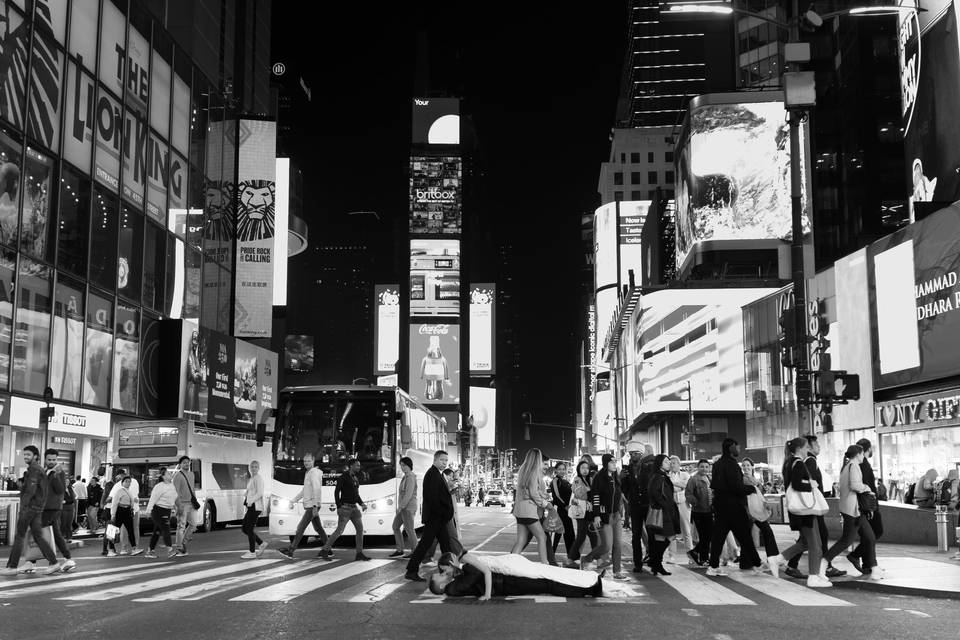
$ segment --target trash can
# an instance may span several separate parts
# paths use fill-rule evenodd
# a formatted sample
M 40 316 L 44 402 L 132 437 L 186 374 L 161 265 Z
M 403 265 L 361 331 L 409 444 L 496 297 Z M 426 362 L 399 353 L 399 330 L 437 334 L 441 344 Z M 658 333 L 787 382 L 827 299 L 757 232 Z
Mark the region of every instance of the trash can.
M 938 550 L 943 552 L 948 551 L 949 546 L 948 529 L 949 520 L 946 505 L 936 505 L 935 510 L 935 521 L 937 536 L 937 542 Z

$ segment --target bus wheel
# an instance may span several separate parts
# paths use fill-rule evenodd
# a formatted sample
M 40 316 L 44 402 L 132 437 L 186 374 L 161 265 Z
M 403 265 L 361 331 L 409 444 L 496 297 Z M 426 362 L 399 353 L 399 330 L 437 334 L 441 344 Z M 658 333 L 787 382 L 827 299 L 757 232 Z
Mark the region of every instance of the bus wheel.
M 217 527 L 215 507 L 208 502 L 204 504 L 202 515 L 202 527 L 205 532 L 211 532 Z

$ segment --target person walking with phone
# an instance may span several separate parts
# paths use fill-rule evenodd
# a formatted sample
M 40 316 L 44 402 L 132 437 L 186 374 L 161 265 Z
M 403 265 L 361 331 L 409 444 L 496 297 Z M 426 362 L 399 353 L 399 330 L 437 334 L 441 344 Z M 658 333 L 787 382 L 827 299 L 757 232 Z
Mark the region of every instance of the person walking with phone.
M 169 523 L 170 518 L 177 506 L 180 496 L 173 484 L 173 471 L 166 467 L 160 467 L 157 481 L 152 490 L 147 506 L 147 511 L 150 515 L 153 525 L 153 531 L 145 558 L 157 558 L 155 551 L 158 542 L 162 535 L 164 544 L 169 548 L 168 558 L 176 557 L 181 554 L 173 543 Z
M 347 471 L 341 475 L 337 482 L 334 493 L 334 497 L 337 509 L 338 521 L 337 527 L 319 553 L 319 557 L 328 560 L 333 560 L 332 547 L 343 532 L 348 522 L 353 524 L 355 531 L 355 561 L 367 561 L 371 560 L 363 552 L 363 530 L 362 512 L 368 508 L 361 498 L 359 492 L 359 475 L 361 471 L 361 464 L 355 457 L 347 460 Z
M 187 546 L 191 540 L 196 528 L 196 520 L 200 505 L 194 492 L 195 480 L 194 474 L 191 469 L 191 459 L 185 455 L 180 457 L 177 470 L 172 481 L 178 495 L 177 507 L 177 528 L 175 545 L 180 555 L 187 556 Z
M 259 475 L 260 465 L 258 461 L 254 460 L 249 463 L 249 477 L 246 489 L 244 503 L 246 510 L 242 523 L 242 531 L 247 537 L 249 551 L 240 558 L 249 559 L 259 558 L 268 546 L 255 532 L 255 528 L 260 515 L 264 509 L 264 479 Z

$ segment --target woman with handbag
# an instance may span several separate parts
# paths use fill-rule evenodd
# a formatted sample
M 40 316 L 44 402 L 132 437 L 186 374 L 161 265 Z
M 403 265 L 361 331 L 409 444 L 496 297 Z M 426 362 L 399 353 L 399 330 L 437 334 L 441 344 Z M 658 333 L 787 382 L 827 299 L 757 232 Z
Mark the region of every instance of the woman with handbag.
M 145 554 L 144 558 L 157 558 L 155 551 L 159 538 L 163 536 L 163 542 L 169 549 L 168 558 L 173 558 L 181 554 L 173 545 L 169 522 L 172 511 L 176 508 L 178 497 L 177 489 L 173 485 L 173 473 L 166 467 L 160 467 L 158 479 L 152 490 L 147 507 L 147 511 L 151 517 L 154 527 L 149 546 L 149 551 Z
M 656 471 L 652 477 L 648 489 L 650 506 L 645 524 L 650 542 L 650 558 L 648 564 L 655 575 L 671 575 L 663 566 L 664 553 L 669 546 L 672 539 L 681 534 L 680 513 L 674 497 L 674 487 L 669 475 L 671 468 L 670 458 L 664 454 L 658 454 L 654 460 L 654 467 Z
M 585 569 L 593 560 L 598 560 L 608 553 L 612 555 L 613 579 L 624 580 L 626 576 L 621 569 L 622 550 L 621 546 L 622 524 L 622 495 L 619 475 L 616 470 L 616 460 L 613 455 L 608 453 L 603 455 L 601 468 L 594 478 L 591 487 L 593 506 L 593 527 L 599 531 L 599 545 L 581 559 L 580 568 Z
M 533 448 L 527 452 L 525 459 L 518 472 L 516 500 L 513 509 L 513 514 L 517 522 L 517 538 L 511 553 L 520 554 L 531 538 L 537 539 L 540 562 L 550 565 L 547 538 L 540 521 L 539 509 L 553 508 L 547 499 L 542 474 L 542 455 L 539 449 Z
M 555 554 L 561 539 L 564 543 L 567 556 L 569 561 L 575 538 L 574 526 L 568 512 L 572 496 L 572 486 L 566 478 L 567 472 L 567 465 L 562 462 L 557 462 L 554 468 L 554 477 L 551 484 L 551 490 L 553 503 L 556 507 L 556 512 L 563 526 L 563 532 L 553 533 L 552 549 Z
M 771 513 L 761 492 L 761 488 L 754 475 L 754 462 L 748 457 L 744 457 L 741 462 L 744 484 L 756 487 L 757 491 L 747 496 L 748 513 L 753 523 L 759 529 L 760 539 L 764 546 L 767 558 L 778 556 L 779 551 L 775 536 L 769 523 Z
M 795 556 L 808 552 L 808 564 L 809 574 L 807 580 L 807 587 L 831 587 L 832 583 L 826 576 L 828 563 L 820 557 L 821 551 L 820 537 L 815 515 L 822 509 L 825 514 L 826 501 L 803 461 L 806 459 L 810 445 L 806 438 L 798 437 L 787 442 L 782 473 L 786 487 L 786 503 L 791 531 L 799 531 L 801 539 L 778 555 L 767 558 L 772 575 L 777 576 L 780 568 Z
M 598 546 L 597 533 L 590 530 L 590 523 L 589 513 L 592 508 L 592 497 L 590 489 L 594 474 L 591 470 L 591 463 L 586 460 L 581 460 L 577 465 L 575 477 L 572 486 L 571 502 L 567 513 L 576 524 L 576 538 L 572 548 L 568 552 L 568 568 L 573 568 L 580 557 L 580 551 L 585 540 L 589 539 L 591 550 Z
M 121 548 L 120 555 L 138 555 L 144 550 L 137 548 L 134 535 L 134 508 L 139 506 L 139 501 L 132 493 L 130 489 L 132 481 L 131 476 L 125 476 L 121 482 L 121 489 L 111 504 L 111 518 L 110 523 L 121 529 L 114 544 L 119 544 Z M 129 545 L 128 549 L 122 542 L 124 529 L 126 529 Z
M 880 579 L 879 571 L 875 576 L 872 569 L 877 566 L 876 555 L 876 542 L 873 530 L 868 521 L 867 514 L 877 508 L 875 493 L 863 482 L 860 466 L 864 455 L 863 448 L 855 444 L 847 448 L 838 484 L 840 498 L 839 506 L 843 519 L 842 536 L 830 547 L 824 558 L 830 562 L 853 543 L 858 534 L 862 549 L 857 568 L 867 578 Z

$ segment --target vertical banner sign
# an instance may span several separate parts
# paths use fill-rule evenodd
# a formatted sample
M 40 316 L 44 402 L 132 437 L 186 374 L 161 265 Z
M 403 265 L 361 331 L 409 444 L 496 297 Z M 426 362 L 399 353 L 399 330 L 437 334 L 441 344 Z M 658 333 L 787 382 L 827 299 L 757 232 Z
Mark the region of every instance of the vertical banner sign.
M 375 285 L 376 304 L 375 327 L 375 352 L 376 356 L 375 371 L 376 375 L 386 375 L 396 372 L 396 364 L 399 359 L 400 319 L 400 308 L 399 285 Z
M 236 340 L 235 349 L 235 357 L 233 394 L 237 425 L 253 429 L 255 422 L 258 403 L 258 347 L 242 340 Z
M 277 407 L 276 390 L 278 383 L 278 354 L 263 348 L 258 348 L 257 373 L 257 379 L 259 386 L 259 391 L 257 403 L 256 423 L 266 423 L 270 410 Z
M 201 328 L 192 322 L 184 321 L 182 325 L 181 342 L 181 356 L 180 360 L 183 364 L 183 373 L 181 381 L 181 408 L 180 417 L 201 421 L 207 421 L 208 390 L 207 383 L 209 370 L 207 345 L 209 338 L 209 331 L 205 328 Z
M 495 447 L 496 425 L 496 389 L 484 387 L 474 387 L 470 386 L 470 405 L 471 415 L 476 432 L 476 446 L 481 447 Z
M 234 377 L 235 341 L 233 337 L 222 334 L 218 332 L 208 331 L 207 354 L 208 377 L 207 384 L 209 393 L 208 408 L 208 421 L 214 423 L 225 425 L 234 425 L 236 418 L 233 395 Z
M 469 339 L 470 373 L 475 374 L 495 374 L 495 351 L 494 346 L 495 324 L 495 311 L 496 289 L 494 283 L 471 284 L 470 299 L 470 335 Z
M 236 239 L 237 243 L 234 324 L 234 335 L 241 337 L 270 337 L 272 330 L 273 270 L 275 209 L 276 122 L 240 119 L 238 123 L 237 149 L 239 162 L 236 210 Z

